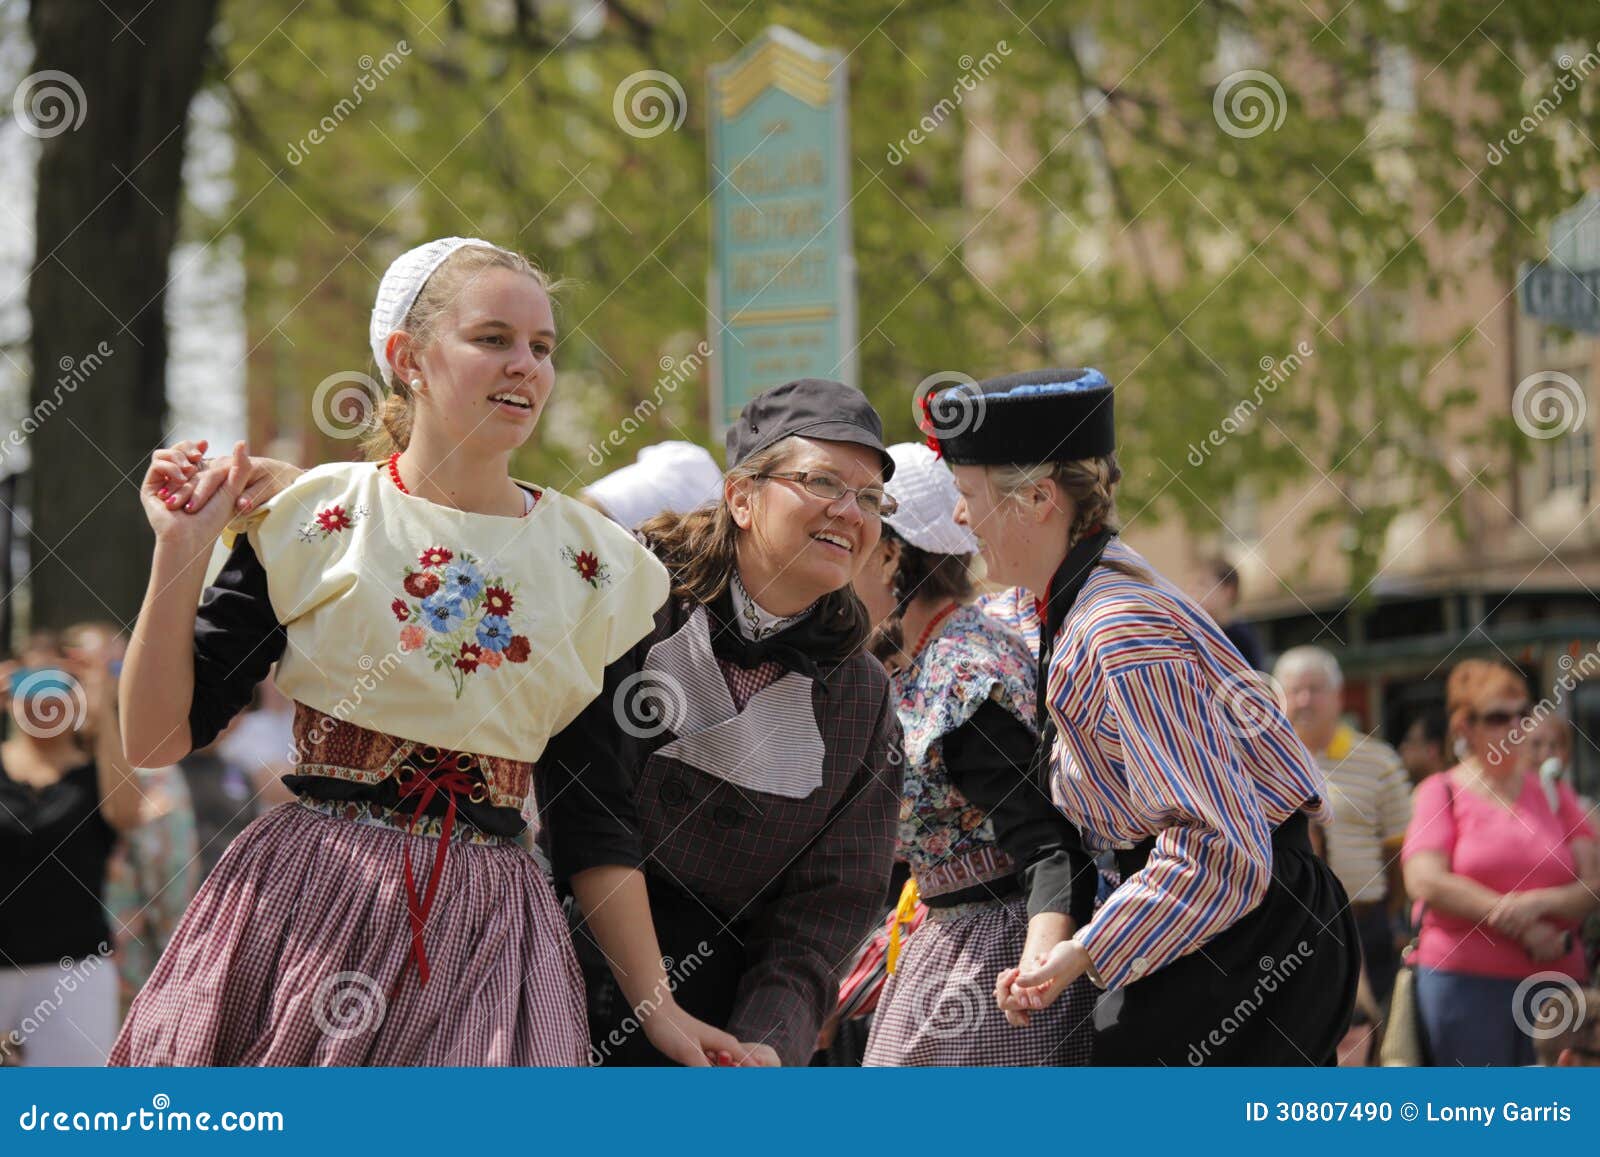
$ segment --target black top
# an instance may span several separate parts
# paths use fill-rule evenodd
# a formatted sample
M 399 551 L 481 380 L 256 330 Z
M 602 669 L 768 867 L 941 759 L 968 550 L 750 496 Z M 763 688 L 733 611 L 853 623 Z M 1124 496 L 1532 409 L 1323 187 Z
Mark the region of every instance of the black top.
M 1028 917 L 1044 912 L 1072 913 L 1073 854 L 1081 847 L 1077 831 L 1031 777 L 1036 739 L 1029 729 L 995 701 L 986 701 L 967 723 L 942 737 L 942 753 L 949 774 L 965 798 L 988 814 L 1000 848 L 1018 865 L 1018 881 L 1026 893 Z M 997 889 L 991 882 L 924 900 L 931 906 L 946 906 L 1012 893 L 1016 887 Z
M 116 842 L 116 833 L 100 814 L 98 772 L 92 761 L 65 772 L 58 781 L 39 789 L 13 781 L 0 761 L 0 968 L 59 962 L 64 958 L 82 959 L 98 953 L 110 940 L 107 917 L 101 901 L 107 863 Z

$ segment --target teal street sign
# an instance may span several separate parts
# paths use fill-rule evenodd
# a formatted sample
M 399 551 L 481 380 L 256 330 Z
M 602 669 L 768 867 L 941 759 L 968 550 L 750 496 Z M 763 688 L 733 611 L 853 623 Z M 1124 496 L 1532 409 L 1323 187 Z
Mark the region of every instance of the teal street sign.
M 750 43 L 735 58 L 710 70 L 711 264 L 709 295 L 712 359 L 712 428 L 721 433 L 754 394 L 797 377 L 826 377 L 856 384 L 855 276 L 848 205 L 848 132 L 845 71 L 840 53 L 819 47 L 783 28 L 772 27 Z
M 1519 282 L 1519 302 L 1525 315 L 1585 333 L 1600 333 L 1600 269 L 1574 270 L 1559 262 L 1545 261 L 1523 267 Z
M 1551 259 L 1524 266 L 1518 277 L 1519 304 L 1526 315 L 1587 333 L 1600 333 L 1600 193 L 1591 192 L 1551 223 Z

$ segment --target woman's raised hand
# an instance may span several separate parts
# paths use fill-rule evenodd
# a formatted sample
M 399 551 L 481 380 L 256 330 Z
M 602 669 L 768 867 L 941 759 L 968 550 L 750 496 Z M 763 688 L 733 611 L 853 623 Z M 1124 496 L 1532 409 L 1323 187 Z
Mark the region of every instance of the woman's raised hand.
M 185 497 L 189 481 L 199 468 L 206 446 L 204 441 L 191 445 L 185 443 L 155 452 L 141 487 L 141 502 L 159 542 L 207 551 L 233 515 L 233 503 L 244 491 L 250 468 L 250 462 L 244 441 L 236 443 L 231 456 L 220 461 L 225 464 L 220 489 L 229 499 L 202 510 L 193 508 L 192 499 Z
M 195 514 L 205 508 L 227 479 L 231 462 L 228 458 L 208 459 L 204 457 L 205 441 L 195 442 L 183 441 L 155 456 L 163 459 L 164 475 L 167 479 L 172 508 Z M 232 505 L 235 514 L 246 513 L 274 497 L 303 473 L 302 469 L 290 463 L 267 457 L 250 457 L 243 491 L 234 498 Z

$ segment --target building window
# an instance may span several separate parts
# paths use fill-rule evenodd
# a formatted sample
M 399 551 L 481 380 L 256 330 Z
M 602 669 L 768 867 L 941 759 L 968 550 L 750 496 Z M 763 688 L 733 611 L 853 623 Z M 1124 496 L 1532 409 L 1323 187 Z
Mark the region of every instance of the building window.
M 1593 487 L 1594 453 L 1593 424 L 1586 412 L 1589 392 L 1586 371 L 1580 370 L 1571 375 L 1579 384 L 1585 404 L 1585 416 L 1574 429 L 1549 441 L 1545 449 L 1545 492 L 1575 491 L 1586 505 L 1590 502 Z

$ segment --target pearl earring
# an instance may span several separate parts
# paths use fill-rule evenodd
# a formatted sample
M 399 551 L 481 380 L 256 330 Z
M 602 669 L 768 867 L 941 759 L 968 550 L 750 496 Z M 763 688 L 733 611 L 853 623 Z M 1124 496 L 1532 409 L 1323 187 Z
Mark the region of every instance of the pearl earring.
M 411 389 L 415 392 L 420 392 L 423 385 L 423 381 L 420 377 L 411 380 L 410 385 Z

